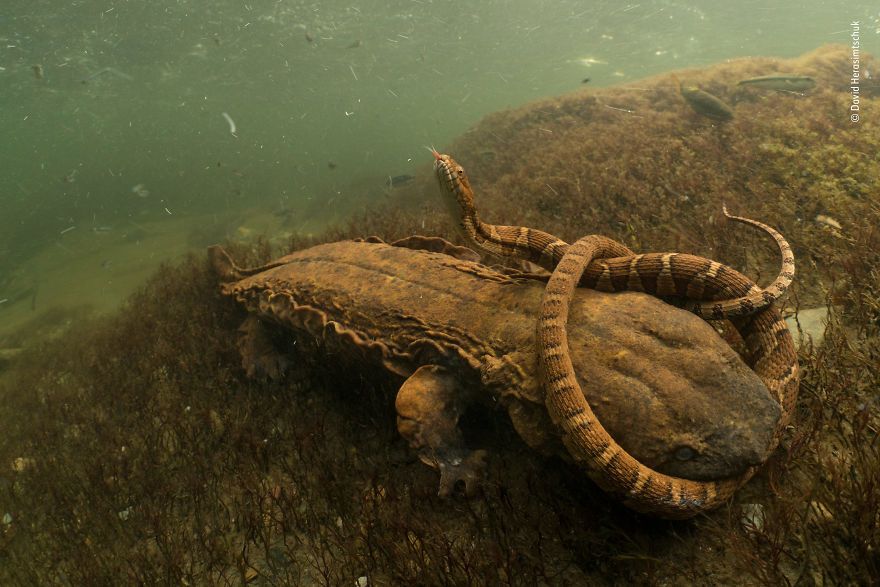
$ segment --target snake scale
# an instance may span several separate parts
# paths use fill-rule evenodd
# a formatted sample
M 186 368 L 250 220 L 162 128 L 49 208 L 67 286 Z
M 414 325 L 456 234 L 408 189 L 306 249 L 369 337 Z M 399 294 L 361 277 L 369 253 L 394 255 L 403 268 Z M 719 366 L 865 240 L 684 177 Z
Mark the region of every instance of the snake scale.
M 688 518 L 721 505 L 758 470 L 753 466 L 737 477 L 712 481 L 696 481 L 664 475 L 641 464 L 614 441 L 593 413 L 577 381 L 569 356 L 566 328 L 569 302 L 576 286 L 580 285 L 610 292 L 626 290 L 687 299 L 686 308 L 708 319 L 731 319 L 747 346 L 746 359 L 780 404 L 782 410 L 767 455 L 776 447 L 793 411 L 799 384 L 799 369 L 792 337 L 778 310 L 771 304 L 785 292 L 794 277 L 794 259 L 789 245 L 779 232 L 755 220 L 724 214 L 732 220 L 758 227 L 774 238 L 782 255 L 781 272 L 769 287 L 762 289 L 736 270 L 712 260 L 681 253 L 636 254 L 620 243 L 597 234 L 585 237 L 571 245 L 547 233 L 526 227 L 491 225 L 480 220 L 475 207 L 473 191 L 463 168 L 447 155 L 434 151 L 435 171 L 444 198 L 466 239 L 484 251 L 502 257 L 532 261 L 552 272 L 544 294 L 538 328 L 539 351 L 545 388 L 545 402 L 555 424 L 561 428 L 567 450 L 601 488 L 617 496 L 631 509 L 671 519 Z

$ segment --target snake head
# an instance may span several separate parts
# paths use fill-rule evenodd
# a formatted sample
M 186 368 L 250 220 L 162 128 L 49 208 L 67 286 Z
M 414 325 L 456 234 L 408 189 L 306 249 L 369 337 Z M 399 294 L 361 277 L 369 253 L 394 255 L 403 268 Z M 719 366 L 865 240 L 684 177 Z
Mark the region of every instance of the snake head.
M 463 167 L 456 162 L 452 157 L 446 154 L 442 154 L 431 147 L 431 152 L 434 157 L 434 171 L 440 187 L 441 195 L 451 217 L 456 220 L 455 224 L 465 239 L 470 241 L 469 232 L 465 226 L 468 222 L 472 227 L 479 222 L 477 218 L 472 189 L 467 175 Z
M 443 189 L 457 195 L 464 189 L 470 194 L 471 189 L 467 175 L 463 167 L 456 162 L 450 155 L 440 153 L 431 146 L 429 149 L 435 159 L 434 166 L 435 174 Z

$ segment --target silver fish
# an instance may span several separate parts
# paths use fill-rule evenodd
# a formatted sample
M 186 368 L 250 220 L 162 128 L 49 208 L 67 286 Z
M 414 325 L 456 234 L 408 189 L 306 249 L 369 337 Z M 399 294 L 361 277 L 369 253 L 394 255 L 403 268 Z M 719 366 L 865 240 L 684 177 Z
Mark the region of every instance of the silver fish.
M 808 76 L 779 74 L 777 75 L 769 75 L 746 79 L 738 82 L 737 86 L 750 86 L 763 89 L 773 90 L 802 92 L 813 88 L 816 83 L 814 78 Z

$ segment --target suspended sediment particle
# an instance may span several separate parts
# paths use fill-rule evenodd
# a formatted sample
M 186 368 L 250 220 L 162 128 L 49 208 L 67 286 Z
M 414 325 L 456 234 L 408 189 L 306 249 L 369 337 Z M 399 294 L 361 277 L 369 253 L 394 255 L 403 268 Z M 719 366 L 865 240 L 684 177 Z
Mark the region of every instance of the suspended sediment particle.
M 228 113 L 222 112 L 221 114 L 227 122 L 229 126 L 229 131 L 233 136 L 237 136 L 236 133 L 237 128 L 234 121 Z

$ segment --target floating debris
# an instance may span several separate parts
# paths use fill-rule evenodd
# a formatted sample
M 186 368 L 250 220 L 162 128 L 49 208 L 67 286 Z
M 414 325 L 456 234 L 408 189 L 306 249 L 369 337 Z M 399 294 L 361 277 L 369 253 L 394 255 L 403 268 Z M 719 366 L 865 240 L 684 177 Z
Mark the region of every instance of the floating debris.
M 304 34 L 305 39 L 308 43 L 312 43 L 315 41 L 315 37 L 309 32 L 307 30 Z
M 806 309 L 798 309 L 797 313 L 785 318 L 785 321 L 797 345 L 810 341 L 816 346 L 822 345 L 827 325 L 829 321 L 829 309 L 826 305 L 818 307 Z
M 629 114 L 635 114 L 636 111 L 630 109 L 618 107 L 603 103 L 600 101 L 598 102 L 603 105 L 603 106 L 612 110 L 622 112 Z M 640 118 L 642 116 L 637 116 Z M 545 129 L 540 129 L 543 130 Z
M 741 523 L 744 529 L 750 532 L 760 532 L 764 526 L 765 520 L 765 508 L 762 504 L 752 503 L 746 503 L 741 505 Z
M 150 194 L 150 193 L 146 188 L 145 184 L 139 183 L 131 188 L 131 192 L 139 197 L 143 198 L 147 198 Z
M 78 171 L 79 170 L 75 169 L 61 179 L 65 183 L 73 183 L 75 182 Z
M 20 473 L 26 471 L 35 467 L 36 463 L 35 459 L 27 457 L 18 457 L 13 460 L 12 467 L 13 471 Z
M 92 228 L 91 227 L 91 231 L 96 234 L 107 234 L 113 231 L 113 227 L 109 226 L 96 226 Z
M 81 84 L 86 84 L 95 79 L 106 74 L 111 74 L 111 76 L 130 81 L 133 81 L 134 78 L 112 67 L 106 67 L 99 70 L 80 80 Z
M 71 231 L 76 229 L 76 226 L 71 226 L 69 227 L 64 229 L 58 234 L 63 235 Z
M 44 76 L 43 66 L 39 64 L 31 65 L 31 68 L 34 74 L 35 79 L 42 80 Z
M 584 57 L 576 60 L 576 62 L 587 67 L 590 67 L 594 65 L 603 65 L 607 64 L 607 61 L 596 59 L 592 57 Z
M 203 59 L 207 57 L 208 51 L 206 47 L 201 43 L 196 43 L 193 47 L 192 51 L 189 52 L 188 55 L 198 58 Z
M 710 93 L 693 86 L 683 86 L 678 78 L 673 75 L 679 93 L 682 97 L 694 111 L 703 116 L 720 121 L 727 121 L 733 118 L 733 112 L 732 108 L 719 98 Z
M 233 136 L 237 138 L 236 132 L 237 128 L 235 123 L 229 114 L 225 112 L 220 113 L 225 119 L 229 126 L 229 131 Z
M 815 217 L 815 221 L 818 223 L 839 231 L 842 230 L 842 225 L 835 219 L 829 216 L 822 214 L 820 214 Z
M 812 89 L 816 84 L 815 79 L 809 76 L 778 74 L 751 78 L 739 81 L 737 85 L 741 87 L 747 86 L 770 90 L 800 92 Z

